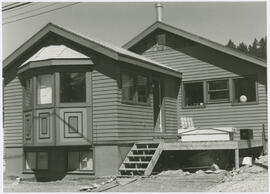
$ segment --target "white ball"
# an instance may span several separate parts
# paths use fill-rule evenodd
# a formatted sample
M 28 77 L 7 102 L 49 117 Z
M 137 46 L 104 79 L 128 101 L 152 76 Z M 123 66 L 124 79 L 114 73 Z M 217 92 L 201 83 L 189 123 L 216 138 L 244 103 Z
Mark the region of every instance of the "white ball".
M 240 102 L 243 102 L 241 103 L 247 102 L 247 97 L 245 95 L 241 95 L 240 98 Z

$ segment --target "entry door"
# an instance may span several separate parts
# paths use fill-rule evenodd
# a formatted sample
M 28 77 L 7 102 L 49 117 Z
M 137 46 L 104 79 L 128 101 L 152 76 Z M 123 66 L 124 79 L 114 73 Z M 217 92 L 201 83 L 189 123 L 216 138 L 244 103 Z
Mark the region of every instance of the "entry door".
M 152 84 L 153 92 L 153 105 L 154 123 L 154 128 L 155 132 L 162 132 L 163 130 L 163 121 L 162 116 L 163 118 L 162 111 L 162 85 L 160 81 L 158 80 L 153 80 Z

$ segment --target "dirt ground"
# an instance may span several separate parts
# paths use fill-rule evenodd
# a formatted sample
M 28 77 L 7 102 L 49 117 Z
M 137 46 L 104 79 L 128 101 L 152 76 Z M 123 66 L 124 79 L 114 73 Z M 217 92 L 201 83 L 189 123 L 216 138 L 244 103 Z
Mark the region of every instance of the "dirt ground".
M 81 187 L 90 188 L 88 187 L 97 188 L 90 191 L 123 192 L 233 192 L 264 192 L 268 191 L 268 164 L 267 156 L 261 156 L 251 167 L 243 166 L 238 170 L 228 171 L 220 170 L 222 171 L 207 172 L 200 170 L 194 173 L 183 172 L 182 170 L 174 170 L 164 171 L 156 175 L 153 175 L 149 177 L 134 177 L 133 179 L 117 178 L 108 177 L 98 178 L 91 178 L 78 179 L 66 178 L 60 181 L 44 182 L 36 182 L 33 180 L 23 180 L 19 182 L 14 178 L 4 178 L 4 192 L 79 192 Z M 134 182 L 128 183 L 130 179 Z M 103 184 L 106 182 L 107 180 L 107 184 Z

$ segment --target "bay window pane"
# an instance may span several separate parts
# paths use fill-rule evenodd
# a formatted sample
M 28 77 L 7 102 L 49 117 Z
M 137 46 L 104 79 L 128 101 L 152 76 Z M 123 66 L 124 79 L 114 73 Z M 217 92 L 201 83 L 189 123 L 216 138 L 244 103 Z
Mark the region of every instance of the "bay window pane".
M 72 102 L 85 102 L 86 100 L 86 78 L 85 80 L 86 74 L 84 73 L 60 73 L 60 101 L 63 102 L 67 103 Z
M 27 79 L 25 82 L 25 86 L 24 90 L 25 88 L 25 93 L 24 104 L 26 107 L 31 105 L 32 103 L 32 94 L 33 96 L 32 89 L 32 79 Z
M 38 94 L 37 98 L 38 104 L 48 104 L 52 103 L 52 75 L 48 74 L 44 74 L 46 75 L 39 75 L 37 78 L 37 94 Z

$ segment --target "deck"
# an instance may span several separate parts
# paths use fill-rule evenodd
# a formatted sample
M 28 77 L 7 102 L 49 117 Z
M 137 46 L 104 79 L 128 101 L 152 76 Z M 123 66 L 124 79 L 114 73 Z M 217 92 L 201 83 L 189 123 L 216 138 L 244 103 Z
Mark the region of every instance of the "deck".
M 241 149 L 245 149 L 259 147 L 263 147 L 263 141 L 261 140 L 236 140 L 232 141 L 206 141 L 186 142 L 164 142 L 163 145 L 163 151 L 172 151 L 183 150 L 181 151 L 187 150 L 185 151 L 192 150 L 234 150 L 235 152 L 235 165 L 236 169 L 239 168 L 239 150 Z

